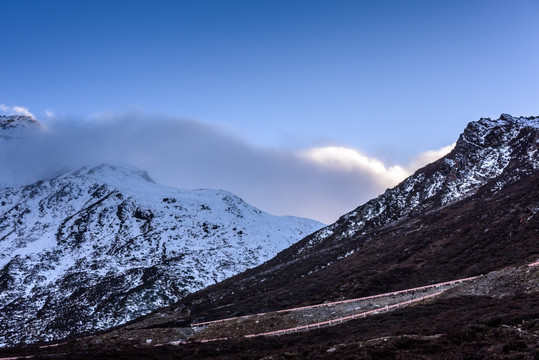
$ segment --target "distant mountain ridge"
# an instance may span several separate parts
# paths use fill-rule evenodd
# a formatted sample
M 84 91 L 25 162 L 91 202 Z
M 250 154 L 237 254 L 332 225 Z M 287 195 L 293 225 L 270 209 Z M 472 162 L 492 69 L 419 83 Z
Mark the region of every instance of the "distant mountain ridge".
M 169 304 L 188 294 L 262 263 L 303 237 L 324 225 L 318 222 L 302 218 L 272 216 L 249 205 L 233 194 L 220 190 L 182 190 L 157 184 L 143 171 L 133 167 L 104 164 L 75 170 L 68 170 L 25 186 L 0 188 L 0 346 L 51 340 L 117 325 Z M 26 117 L 2 117 L 0 133 L 36 125 L 33 120 Z

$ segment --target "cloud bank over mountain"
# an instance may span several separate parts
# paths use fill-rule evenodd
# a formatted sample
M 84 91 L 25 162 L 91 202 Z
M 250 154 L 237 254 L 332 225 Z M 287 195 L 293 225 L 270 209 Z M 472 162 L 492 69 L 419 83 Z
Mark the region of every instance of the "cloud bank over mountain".
M 133 113 L 121 115 L 97 116 L 90 119 L 76 119 L 48 120 L 44 128 L 23 140 L 0 143 L 0 162 L 3 169 L 0 179 L 5 182 L 27 182 L 36 180 L 45 173 L 52 174 L 62 168 L 101 163 L 129 163 L 148 171 L 157 182 L 181 188 L 215 188 L 228 190 L 240 196 L 248 202 L 268 212 L 281 215 L 294 215 L 312 218 L 328 223 L 334 221 L 337 217 L 399 182 L 421 166 L 449 152 L 452 146 L 421 154 L 408 165 L 387 165 L 380 160 L 366 155 L 357 150 L 344 147 L 320 147 L 303 150 L 275 150 L 258 148 L 239 138 L 220 129 L 192 120 Z

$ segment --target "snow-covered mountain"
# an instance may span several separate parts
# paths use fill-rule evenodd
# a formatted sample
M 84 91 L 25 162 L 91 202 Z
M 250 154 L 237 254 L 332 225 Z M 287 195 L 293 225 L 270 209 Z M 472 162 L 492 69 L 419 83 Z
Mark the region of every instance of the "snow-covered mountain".
M 32 131 L 40 128 L 39 122 L 35 120 L 28 116 L 22 115 L 0 115 L 0 142 L 23 136 L 29 131 Z
M 0 344 L 6 345 L 56 339 L 84 332 L 107 328 L 130 320 L 173 302 L 186 295 L 262 263 L 305 236 L 323 226 L 316 221 L 292 217 L 279 217 L 267 214 L 247 204 L 231 193 L 219 190 L 181 190 L 156 184 L 145 172 L 128 166 L 99 165 L 64 172 L 28 185 L 0 189 Z

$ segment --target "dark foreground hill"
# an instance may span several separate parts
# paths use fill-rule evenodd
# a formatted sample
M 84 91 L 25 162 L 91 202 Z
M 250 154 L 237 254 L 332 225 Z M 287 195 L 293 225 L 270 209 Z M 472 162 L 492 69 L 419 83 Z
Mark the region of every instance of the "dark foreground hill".
M 504 114 L 499 120 L 482 119 L 469 124 L 450 154 L 418 171 L 396 187 L 345 215 L 334 224 L 311 235 L 260 266 L 186 297 L 176 304 L 108 332 L 70 342 L 53 351 L 80 358 L 239 359 L 340 358 L 349 359 L 537 359 L 539 332 L 539 276 L 537 267 L 527 267 L 539 257 L 539 118 L 513 118 Z M 239 338 L 223 341 L 154 347 L 151 338 L 174 342 L 189 337 L 191 323 L 376 294 L 466 277 L 481 274 L 485 276 L 455 288 L 427 302 L 331 327 L 277 337 Z

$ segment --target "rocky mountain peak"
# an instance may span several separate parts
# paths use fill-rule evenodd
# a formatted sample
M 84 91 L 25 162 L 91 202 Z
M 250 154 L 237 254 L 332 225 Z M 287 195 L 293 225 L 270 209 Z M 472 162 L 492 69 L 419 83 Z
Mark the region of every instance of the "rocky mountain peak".
M 116 186 L 121 187 L 121 184 L 132 183 L 146 182 L 155 184 L 155 182 L 146 171 L 140 169 L 134 166 L 126 164 L 112 164 L 104 163 L 93 166 L 86 166 L 75 171 L 71 174 L 80 177 L 90 178 L 97 181 L 108 182 L 114 181 Z
M 503 145 L 510 138 L 517 136 L 522 129 L 529 129 L 531 130 L 539 128 L 539 117 L 514 117 L 508 114 L 501 114 L 499 119 L 482 118 L 478 121 L 470 122 L 458 139 L 456 148 L 458 152 L 469 152 L 468 145 L 479 147 L 497 147 Z M 465 149 L 460 149 L 463 145 Z
M 21 137 L 23 133 L 29 131 L 38 130 L 42 128 L 42 125 L 36 120 L 29 116 L 23 115 L 0 115 L 0 141 L 3 139 L 9 139 Z
M 513 121 L 513 117 L 509 114 L 502 113 L 500 116 L 500 120 L 502 120 Z
M 0 115 L 0 129 L 3 130 L 11 129 L 19 127 L 31 127 L 40 126 L 40 123 L 36 120 L 29 116 L 23 115 Z

